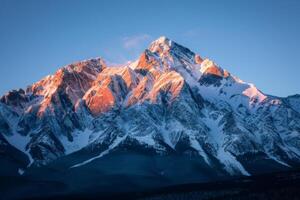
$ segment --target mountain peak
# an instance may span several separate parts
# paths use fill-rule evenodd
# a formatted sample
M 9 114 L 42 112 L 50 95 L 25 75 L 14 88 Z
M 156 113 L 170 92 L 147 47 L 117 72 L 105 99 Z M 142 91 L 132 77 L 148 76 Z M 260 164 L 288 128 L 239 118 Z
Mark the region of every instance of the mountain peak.
M 36 166 L 47 165 L 60 157 L 65 157 L 57 161 L 68 169 L 88 164 L 86 169 L 94 164 L 98 165 L 102 156 L 117 155 L 118 151 L 123 153 L 129 150 L 144 156 L 146 152 L 159 156 L 184 155 L 193 155 L 192 167 L 196 161 L 205 164 L 205 168 L 226 175 L 247 175 L 259 169 L 262 163 L 267 163 L 270 170 L 278 170 L 280 164 L 284 167 L 296 162 L 300 163 L 299 143 L 300 133 L 300 104 L 299 96 L 284 98 L 271 97 L 264 94 L 252 84 L 241 81 L 209 59 L 201 57 L 182 45 L 162 36 L 151 43 L 150 47 L 143 52 L 138 60 L 133 63 L 119 66 L 106 66 L 104 61 L 100 58 L 86 60 L 67 65 L 55 73 L 28 87 L 26 91 L 13 91 L 0 99 L 0 150 L 2 138 L 27 156 L 31 164 L 13 165 L 26 170 L 26 166 Z M 169 167 L 162 162 L 161 168 Z M 15 155 L 8 154 L 8 159 Z M 188 158 L 179 161 L 188 161 Z M 145 166 L 144 160 L 141 169 Z
M 161 53 L 166 52 L 170 50 L 172 45 L 173 45 L 173 41 L 172 41 L 166 37 L 164 36 L 162 36 L 152 42 L 149 47 L 148 49 L 152 52 L 156 52 Z
M 161 43 L 166 43 L 170 41 L 170 39 L 165 36 L 160 36 L 159 38 L 154 41 L 154 42 Z
M 180 60 L 184 59 L 183 60 L 194 63 L 195 56 L 196 54 L 189 49 L 179 44 L 164 36 L 162 36 L 152 42 L 149 47 L 148 50 L 153 53 L 164 59 L 166 58 L 172 61 L 172 63 L 175 59 Z

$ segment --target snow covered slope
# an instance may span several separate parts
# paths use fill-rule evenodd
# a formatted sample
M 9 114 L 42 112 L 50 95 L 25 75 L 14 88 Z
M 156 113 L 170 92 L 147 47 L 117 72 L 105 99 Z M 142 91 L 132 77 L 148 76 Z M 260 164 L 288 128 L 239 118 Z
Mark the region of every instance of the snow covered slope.
M 103 159 L 119 153 L 132 152 L 145 155 L 154 155 L 162 158 L 175 155 L 196 159 L 206 168 L 226 176 L 239 175 L 248 175 L 297 167 L 300 162 L 300 100 L 299 95 L 283 98 L 266 95 L 252 84 L 244 82 L 207 58 L 202 58 L 190 50 L 165 37 L 161 37 L 150 44 L 137 60 L 129 64 L 115 67 L 107 66 L 101 58 L 87 60 L 66 66 L 58 70 L 54 75 L 48 76 L 24 90 L 13 90 L 2 97 L 0 105 L 0 145 L 8 145 L 15 150 L 0 152 L 6 156 L 22 153 L 27 159 L 22 158 L 18 170 L 21 174 L 31 168 L 53 165 L 57 163 L 65 169 L 70 171 L 95 164 Z

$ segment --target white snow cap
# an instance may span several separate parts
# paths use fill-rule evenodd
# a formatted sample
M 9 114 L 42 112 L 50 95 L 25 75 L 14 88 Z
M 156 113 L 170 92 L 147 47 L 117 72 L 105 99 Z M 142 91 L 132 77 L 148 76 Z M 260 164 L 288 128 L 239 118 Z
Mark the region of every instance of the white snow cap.
M 151 43 L 148 49 L 153 52 L 156 52 L 159 48 L 163 50 L 163 51 L 168 50 L 169 50 L 173 43 L 173 41 L 169 39 L 165 36 L 162 36 L 160 37 Z
M 161 36 L 156 40 L 155 41 L 162 43 L 164 43 L 170 40 L 171 39 L 169 39 L 165 36 Z

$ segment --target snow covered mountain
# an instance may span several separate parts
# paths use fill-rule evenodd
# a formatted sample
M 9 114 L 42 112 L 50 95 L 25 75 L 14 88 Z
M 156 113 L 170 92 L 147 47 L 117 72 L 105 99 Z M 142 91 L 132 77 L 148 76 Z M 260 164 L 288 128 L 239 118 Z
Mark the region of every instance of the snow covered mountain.
M 296 95 L 283 98 L 267 95 L 251 84 L 244 82 L 210 60 L 202 58 L 190 50 L 165 37 L 160 37 L 152 43 L 135 62 L 117 67 L 107 66 L 101 58 L 92 59 L 68 65 L 60 69 L 53 75 L 48 76 L 25 89 L 13 90 L 2 97 L 0 101 L 0 152 L 1 174 L 8 174 L 28 176 L 43 169 L 59 169 L 71 174 L 80 171 L 96 169 L 106 174 L 137 174 L 149 177 L 165 177 L 176 182 L 200 181 L 236 175 L 250 175 L 279 170 L 287 170 L 300 166 L 300 96 Z

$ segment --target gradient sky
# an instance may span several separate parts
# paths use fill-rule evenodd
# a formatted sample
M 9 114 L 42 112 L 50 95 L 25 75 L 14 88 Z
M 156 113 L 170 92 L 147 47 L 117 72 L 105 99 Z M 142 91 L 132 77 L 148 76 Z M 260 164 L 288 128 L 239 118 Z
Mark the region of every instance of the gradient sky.
M 300 93 L 300 0 L 284 0 L 280 1 L 270 0 L 242 0 L 238 1 L 226 0 L 207 1 L 193 0 L 178 1 L 148 0 L 109 0 L 105 1 L 49 0 L 0 0 L 0 95 L 12 89 L 23 88 L 54 72 L 61 66 L 80 60 L 99 56 L 111 63 L 121 63 L 136 59 L 152 40 L 163 35 L 189 48 L 203 57 L 208 57 L 213 60 L 219 65 L 245 81 L 253 83 L 265 93 L 280 96 L 285 96 Z

